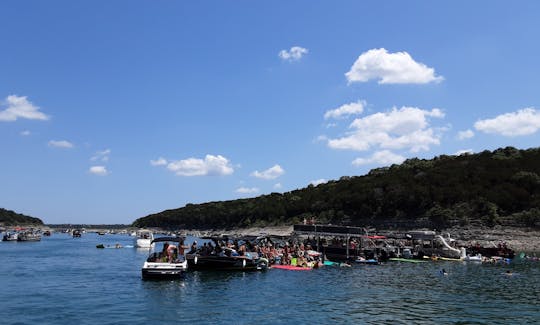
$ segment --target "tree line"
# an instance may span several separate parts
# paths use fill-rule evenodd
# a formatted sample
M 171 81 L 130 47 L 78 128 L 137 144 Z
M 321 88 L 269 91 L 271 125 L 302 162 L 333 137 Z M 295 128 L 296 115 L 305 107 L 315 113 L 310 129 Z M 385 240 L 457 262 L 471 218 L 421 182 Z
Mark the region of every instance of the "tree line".
M 39 226 L 44 224 L 41 219 L 17 213 L 13 211 L 2 208 L 0 208 L 0 224 L 3 224 L 4 226 L 27 225 L 34 225 Z
M 383 228 L 416 228 L 420 227 L 443 228 L 454 226 L 492 226 L 499 225 L 522 227 L 540 227 L 540 148 L 521 150 L 510 147 L 457 156 L 441 155 L 430 160 L 414 158 L 397 165 L 374 169 L 364 176 L 345 176 L 337 180 L 284 193 L 272 193 L 254 198 L 196 204 L 188 204 L 181 208 L 168 210 L 137 219 L 132 225 L 138 227 L 150 227 L 200 229 L 221 229 L 293 224 L 302 222 L 304 218 L 315 218 L 316 222 L 340 225 L 373 226 Z

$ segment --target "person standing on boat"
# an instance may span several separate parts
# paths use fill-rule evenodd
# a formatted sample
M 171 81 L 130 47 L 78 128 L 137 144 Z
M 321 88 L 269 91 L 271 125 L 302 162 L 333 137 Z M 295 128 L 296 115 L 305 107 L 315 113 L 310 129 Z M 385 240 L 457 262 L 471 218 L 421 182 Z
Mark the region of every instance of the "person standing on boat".
M 195 254 L 197 249 L 197 241 L 193 241 L 192 246 L 191 244 L 190 252 L 189 250 L 188 254 Z
M 169 263 L 173 261 L 175 257 L 175 252 L 177 252 L 177 248 L 178 249 L 176 245 L 171 245 L 173 244 L 169 245 L 168 245 L 167 249 L 167 253 L 168 261 Z
M 183 245 L 183 241 L 182 243 L 179 243 L 178 250 L 178 260 L 183 261 L 185 258 L 185 249 L 188 249 L 189 247 L 185 245 Z M 197 246 L 196 240 L 192 245 L 192 249 L 194 244 L 195 246 L 195 251 L 196 249 L 196 244 Z

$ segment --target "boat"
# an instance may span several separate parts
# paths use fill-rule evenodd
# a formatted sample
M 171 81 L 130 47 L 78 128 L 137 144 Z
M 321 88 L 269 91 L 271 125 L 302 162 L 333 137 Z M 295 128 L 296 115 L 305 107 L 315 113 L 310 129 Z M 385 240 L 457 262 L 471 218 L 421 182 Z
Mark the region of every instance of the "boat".
M 50 230 L 46 230 L 43 232 L 43 236 L 51 236 L 51 231 Z
M 271 269 L 279 269 L 293 271 L 309 271 L 313 269 L 312 267 L 305 267 L 290 265 L 284 265 L 276 264 L 271 266 Z
M 18 234 L 18 236 L 17 241 L 21 242 L 26 241 L 41 241 L 41 235 L 37 232 L 31 231 L 33 230 L 29 230 Z
M 17 241 L 18 239 L 18 233 L 16 232 L 6 232 L 3 237 L 2 241 Z
M 152 242 L 154 239 L 153 232 L 149 230 L 143 229 L 141 229 L 137 231 L 135 239 L 135 247 L 140 248 L 151 248 L 152 244 Z
M 468 255 L 462 258 L 464 259 L 461 260 L 465 261 L 472 262 L 482 262 L 483 260 L 483 259 L 480 253 L 476 255 Z
M 404 258 L 389 258 L 389 261 L 403 262 L 414 263 L 425 263 L 425 261 L 416 259 Z
M 378 265 L 381 263 L 376 259 L 367 259 L 360 257 L 354 260 L 354 262 L 358 264 L 373 265 Z
M 173 279 L 182 278 L 188 267 L 188 264 L 184 255 L 180 254 L 181 250 L 177 249 L 184 246 L 184 237 L 159 237 L 151 241 L 149 245 L 149 255 L 142 267 L 142 279 Z M 156 246 L 162 249 L 160 250 L 155 250 Z M 155 245 L 155 243 L 161 243 L 164 245 Z
M 194 247 L 186 254 L 186 258 L 189 270 L 222 270 L 241 271 L 264 270 L 268 268 L 268 260 L 259 256 L 259 254 L 255 252 L 248 252 L 240 253 L 231 247 L 221 247 L 221 241 L 217 238 L 210 238 L 214 240 L 215 246 L 204 246 L 200 248 Z
M 81 230 L 77 229 L 74 229 L 72 232 L 72 237 L 75 238 L 79 238 L 83 235 L 82 234 Z

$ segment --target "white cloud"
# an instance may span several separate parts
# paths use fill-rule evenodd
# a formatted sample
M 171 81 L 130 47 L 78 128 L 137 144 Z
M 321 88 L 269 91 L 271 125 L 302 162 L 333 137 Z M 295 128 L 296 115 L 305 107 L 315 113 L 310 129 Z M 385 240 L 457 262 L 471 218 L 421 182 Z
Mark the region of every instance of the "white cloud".
M 167 168 L 179 176 L 198 176 L 221 175 L 229 175 L 233 173 L 234 169 L 231 165 L 228 159 L 220 155 L 215 156 L 213 155 L 206 155 L 204 159 L 193 158 L 183 159 L 185 160 L 172 161 L 167 164 Z
M 245 187 L 241 187 L 235 190 L 236 193 L 247 194 L 251 194 L 258 193 L 259 191 L 259 189 L 255 187 L 249 188 Z
M 281 189 L 282 188 L 282 184 L 281 183 L 277 183 L 272 187 L 275 189 Z
M 167 165 L 167 160 L 164 158 L 161 157 L 156 160 L 151 160 L 150 163 L 153 166 L 163 166 Z
M 258 178 L 265 179 L 267 180 L 274 179 L 284 174 L 285 172 L 282 168 L 281 166 L 276 164 L 272 167 L 264 171 L 260 172 L 259 171 L 255 171 L 250 175 Z
M 0 110 L 0 121 L 4 121 L 9 122 L 15 121 L 19 118 L 23 119 L 38 120 L 48 120 L 49 116 L 39 111 L 39 107 L 34 105 L 29 101 L 28 101 L 26 96 L 11 95 L 6 98 L 5 103 L 8 107 L 4 110 Z
M 335 139 L 328 139 L 328 146 L 333 149 L 338 149 L 362 151 L 368 150 L 374 147 L 379 147 L 383 149 L 408 149 L 412 152 L 425 151 L 429 150 L 430 146 L 440 144 L 440 135 L 431 127 L 428 118 L 443 118 L 444 114 L 440 109 L 424 110 L 413 107 L 403 107 L 400 109 L 394 108 L 389 112 L 381 113 L 377 113 L 361 118 L 355 119 L 350 126 L 351 131 L 345 136 Z
M 474 132 L 471 130 L 470 129 L 463 131 L 459 131 L 457 137 L 459 140 L 463 140 L 473 138 L 474 136 Z
M 374 153 L 371 157 L 367 158 L 359 158 L 355 159 L 352 163 L 354 166 L 358 166 L 372 164 L 387 165 L 398 164 L 402 163 L 405 159 L 405 157 L 393 153 L 387 150 L 382 150 L 384 151 L 379 151 Z
M 373 79 L 379 79 L 378 84 L 423 84 L 442 81 L 444 78 L 440 76 L 435 76 L 434 68 L 430 68 L 423 64 L 415 61 L 407 52 L 388 53 L 386 49 L 381 48 L 379 49 L 372 49 L 361 54 L 351 68 L 350 71 L 345 74 L 349 83 L 356 82 L 366 82 Z
M 366 102 L 362 100 L 359 100 L 359 101 L 343 105 L 338 108 L 331 110 L 327 111 L 324 116 L 325 119 L 329 119 L 332 118 L 336 119 L 351 116 L 349 115 L 354 115 L 361 114 L 363 111 L 366 104 Z
M 509 137 L 529 135 L 537 132 L 540 128 L 540 114 L 535 108 L 525 108 L 514 112 L 503 114 L 491 119 L 478 120 L 473 126 L 479 131 L 491 134 L 498 134 Z
M 329 181 L 325 179 L 316 179 L 318 180 L 313 180 L 309 183 L 312 184 L 314 186 L 315 186 L 326 183 Z
M 89 168 L 89 172 L 92 174 L 100 176 L 105 176 L 109 174 L 105 166 L 92 166 Z
M 67 148 L 65 149 L 73 148 L 74 146 L 71 142 L 64 140 L 56 141 L 58 140 L 51 140 L 48 142 L 48 146 L 58 148 Z
M 109 156 L 111 152 L 111 150 L 109 149 L 107 149 L 102 151 L 98 151 L 91 157 L 91 161 L 98 161 L 106 162 L 109 160 Z
M 465 154 L 474 154 L 474 151 L 471 149 L 465 149 L 457 151 L 454 155 L 459 156 Z
M 27 136 L 31 135 L 31 132 L 29 130 L 25 130 L 19 133 L 21 134 L 19 135 L 23 136 Z
M 281 50 L 278 55 L 282 60 L 291 61 L 296 61 L 300 60 L 303 56 L 309 52 L 308 49 L 297 46 L 294 46 L 289 49 L 291 50 Z

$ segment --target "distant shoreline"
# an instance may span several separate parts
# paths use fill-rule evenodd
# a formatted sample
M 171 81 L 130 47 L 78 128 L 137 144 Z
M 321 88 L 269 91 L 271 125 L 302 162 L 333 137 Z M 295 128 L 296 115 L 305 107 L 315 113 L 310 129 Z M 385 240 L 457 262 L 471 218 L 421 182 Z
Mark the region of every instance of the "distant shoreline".
M 501 242 L 505 242 L 511 248 L 517 252 L 540 252 L 540 229 L 526 228 L 518 228 L 497 226 L 493 227 L 456 227 L 437 231 L 445 235 L 448 234 L 457 241 L 458 246 L 468 246 L 478 244 L 485 247 L 496 246 Z M 293 226 L 270 226 L 266 227 L 256 227 L 244 228 L 204 230 L 200 229 L 179 229 L 181 233 L 193 235 L 198 237 L 211 236 L 226 234 L 232 237 L 239 236 L 259 236 L 263 235 L 280 236 L 288 236 L 292 234 L 293 230 Z M 123 231 L 130 233 L 137 229 L 129 225 L 86 225 L 86 230 L 90 232 L 97 232 L 113 230 L 118 232 Z M 46 230 L 56 230 L 60 228 L 53 225 L 35 226 L 37 225 L 21 225 L 18 227 L 39 228 Z M 390 232 L 403 233 L 410 230 L 396 230 L 378 229 L 373 233 L 392 233 Z M 149 227 L 157 232 L 161 231 L 165 232 L 167 231 L 159 228 Z M 11 229 L 17 226 L 2 226 L 2 228 Z M 84 225 L 72 225 L 72 228 L 77 228 Z

